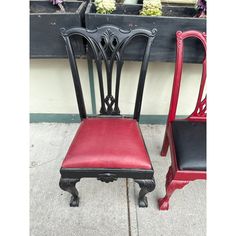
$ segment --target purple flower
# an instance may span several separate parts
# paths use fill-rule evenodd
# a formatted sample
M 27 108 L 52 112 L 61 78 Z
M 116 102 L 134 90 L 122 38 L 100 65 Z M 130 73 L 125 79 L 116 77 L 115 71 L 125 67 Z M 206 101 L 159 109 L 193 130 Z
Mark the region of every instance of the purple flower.
M 206 17 L 207 11 L 207 0 L 198 0 L 197 5 L 197 12 L 196 17 Z
M 205 12 L 206 14 L 207 5 L 206 0 L 198 0 L 197 7 L 197 9 Z
M 54 4 L 52 5 L 57 5 L 63 3 L 64 0 L 48 0 Z

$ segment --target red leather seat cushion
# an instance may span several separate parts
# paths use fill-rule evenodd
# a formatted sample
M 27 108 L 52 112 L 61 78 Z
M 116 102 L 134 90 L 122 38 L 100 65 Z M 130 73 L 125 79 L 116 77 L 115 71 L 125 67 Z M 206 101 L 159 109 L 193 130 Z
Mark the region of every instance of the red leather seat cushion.
M 132 119 L 122 118 L 87 118 L 82 121 L 70 147 L 62 164 L 62 168 L 114 168 L 151 169 L 151 164 L 137 121 Z

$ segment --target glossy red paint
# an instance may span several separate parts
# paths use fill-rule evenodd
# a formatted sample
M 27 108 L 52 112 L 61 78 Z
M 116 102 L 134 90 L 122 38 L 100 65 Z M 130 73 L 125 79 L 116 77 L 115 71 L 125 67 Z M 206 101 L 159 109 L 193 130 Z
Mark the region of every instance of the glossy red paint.
M 161 210 L 169 210 L 169 200 L 172 194 L 176 189 L 180 189 L 182 188 L 191 181 L 199 179 L 206 179 L 206 171 L 181 170 L 178 168 L 173 137 L 173 133 L 171 124 L 176 118 L 176 113 L 178 102 L 181 81 L 183 64 L 183 45 L 184 39 L 192 37 L 197 38 L 201 41 L 204 47 L 205 51 L 205 57 L 202 64 L 202 76 L 197 100 L 196 105 L 194 110 L 185 120 L 200 122 L 206 122 L 207 100 L 205 95 L 204 99 L 203 96 L 204 88 L 206 80 L 206 35 L 204 31 L 203 33 L 196 31 L 190 31 L 183 32 L 177 31 L 176 35 L 177 39 L 176 56 L 176 62 L 174 79 L 173 83 L 171 100 L 170 104 L 169 113 L 167 121 L 165 134 L 162 148 L 161 152 L 161 156 L 166 156 L 169 147 L 170 147 L 171 161 L 171 165 L 167 174 L 166 179 L 166 193 L 165 197 L 158 200 L 159 208 Z
M 174 177 L 172 167 L 170 167 L 168 172 L 166 176 L 166 193 L 165 197 L 158 200 L 159 208 L 161 210 L 168 210 L 169 208 L 169 200 L 173 192 L 177 189 L 181 189 L 186 185 L 190 182 L 189 181 L 183 180 L 179 180 L 173 179 Z

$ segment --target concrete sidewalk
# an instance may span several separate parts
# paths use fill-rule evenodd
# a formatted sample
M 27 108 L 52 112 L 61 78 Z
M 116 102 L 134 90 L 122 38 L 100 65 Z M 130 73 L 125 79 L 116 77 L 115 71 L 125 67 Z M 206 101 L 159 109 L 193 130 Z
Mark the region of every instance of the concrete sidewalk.
M 175 191 L 171 198 L 169 211 L 159 211 L 157 204 L 157 199 L 164 196 L 165 192 L 165 178 L 170 162 L 170 156 L 163 158 L 159 155 L 164 133 L 164 125 L 141 125 L 143 136 L 155 170 L 156 189 L 147 195 L 149 204 L 148 208 L 139 208 L 137 205 L 137 198 L 139 190 L 139 186 L 131 180 L 121 179 L 111 183 L 106 184 L 94 179 L 82 179 L 77 185 L 80 196 L 80 205 L 77 209 L 69 207 L 70 194 L 60 189 L 58 185 L 60 177 L 59 171 L 61 163 L 66 153 L 72 139 L 78 127 L 78 124 L 39 123 L 39 124 L 30 124 L 30 226 L 31 236 L 70 236 L 74 235 L 79 236 L 137 236 L 170 236 L 201 236 L 206 235 L 206 181 L 196 181 L 189 184 L 181 190 Z

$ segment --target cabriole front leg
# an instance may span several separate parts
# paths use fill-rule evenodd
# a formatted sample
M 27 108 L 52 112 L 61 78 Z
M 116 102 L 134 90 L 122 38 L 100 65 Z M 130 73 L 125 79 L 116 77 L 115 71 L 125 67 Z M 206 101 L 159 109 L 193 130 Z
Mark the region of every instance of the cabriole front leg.
M 150 179 L 135 179 L 135 182 L 138 183 L 141 189 L 139 193 L 139 196 L 138 201 L 139 207 L 148 207 L 148 203 L 147 198 L 145 195 L 150 192 L 152 192 L 155 188 L 155 182 L 154 178 Z
M 190 182 L 189 181 L 177 180 L 176 180 L 172 170 L 172 167 L 170 166 L 166 176 L 166 193 L 165 197 L 158 200 L 159 208 L 161 210 L 168 210 L 169 208 L 169 201 L 171 196 L 176 189 L 181 189 L 186 185 Z
M 66 191 L 72 194 L 70 202 L 70 206 L 73 207 L 78 207 L 79 205 L 79 199 L 78 192 L 75 186 L 78 181 L 79 183 L 80 179 L 75 179 L 61 178 L 59 184 L 60 188 L 65 191 Z

